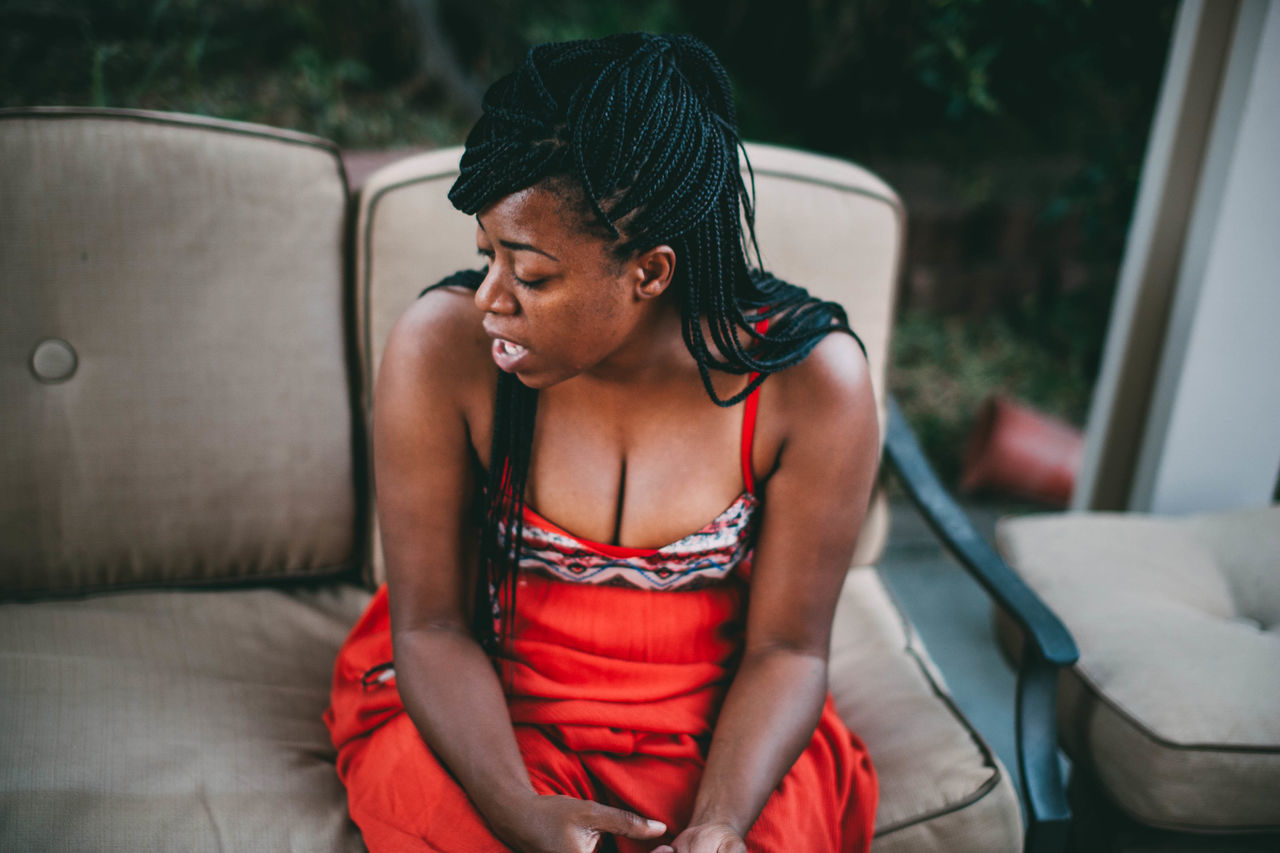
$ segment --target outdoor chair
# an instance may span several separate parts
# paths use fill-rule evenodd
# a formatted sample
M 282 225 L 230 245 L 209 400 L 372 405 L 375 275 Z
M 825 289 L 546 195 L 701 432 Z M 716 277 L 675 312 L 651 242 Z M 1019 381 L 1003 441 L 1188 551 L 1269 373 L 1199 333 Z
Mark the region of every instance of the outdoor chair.
M 1069 794 L 1077 812 L 1073 850 L 1158 850 L 1280 851 L 1280 505 L 1178 517 L 1112 512 L 1049 514 L 1002 519 L 996 530 L 1000 549 L 1025 580 L 1058 612 L 1080 644 L 1080 661 L 1061 672 L 1058 737 L 1074 762 Z M 1006 620 L 1000 635 L 1007 649 L 1017 654 L 1020 632 Z
M 0 112 L 0 525 L 0 850 L 360 850 L 322 720 L 336 650 L 381 577 L 368 445 L 372 381 L 390 324 L 424 286 L 475 262 L 473 221 L 447 205 L 460 151 L 438 151 L 395 163 L 372 176 L 353 205 L 338 149 L 325 140 L 274 128 L 189 116 L 122 110 L 58 108 Z M 837 611 L 830 672 L 839 711 L 869 747 L 882 784 L 876 851 L 1011 851 L 1060 849 L 1068 819 L 1053 739 L 1058 669 L 1075 661 L 1075 645 L 1060 623 L 981 540 L 935 480 L 884 386 L 889 334 L 904 236 L 903 207 L 884 183 L 848 162 L 765 146 L 751 146 L 765 260 L 778 273 L 843 302 L 869 351 L 885 440 L 885 457 L 941 537 L 1024 633 L 1017 717 L 1026 822 L 1010 774 L 959 712 L 912 626 L 888 595 L 874 568 L 888 530 L 885 498 L 874 500 Z
M 1276 228 L 1280 179 L 1274 152 L 1280 149 L 1280 3 L 1184 0 L 1178 6 L 1120 264 L 1072 502 L 1073 511 L 1003 519 L 995 532 L 1000 549 L 1019 574 L 1061 617 L 1079 643 L 1080 660 L 1060 673 L 1058 738 L 1073 762 L 1068 795 L 1075 815 L 1072 848 L 1081 851 L 1280 851 L 1280 507 L 1276 479 L 1280 448 L 1280 384 L 1276 379 L 1276 321 L 1280 314 Z M 1000 620 L 1001 643 L 1015 657 L 1023 641 L 1011 622 Z

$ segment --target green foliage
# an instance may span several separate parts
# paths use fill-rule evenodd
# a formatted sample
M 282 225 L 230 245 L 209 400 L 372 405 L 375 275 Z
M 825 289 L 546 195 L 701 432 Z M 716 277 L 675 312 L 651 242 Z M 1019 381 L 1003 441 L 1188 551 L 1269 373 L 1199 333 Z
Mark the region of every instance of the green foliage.
M 992 115 L 998 114 L 1002 110 L 990 87 L 990 65 L 1002 50 L 1003 42 L 998 37 L 975 45 L 984 35 L 974 23 L 983 6 L 982 0 L 930 0 L 929 4 L 933 13 L 925 23 L 926 40 L 910 54 L 910 63 L 914 68 L 917 79 L 927 88 L 943 96 L 946 101 L 945 114 L 948 119 L 959 120 L 972 110 Z
M 344 145 L 375 146 L 455 141 L 462 130 L 455 123 L 416 103 L 406 85 L 415 70 L 414 43 L 408 38 L 403 9 L 396 0 L 287 2 L 268 0 L 211 3 L 198 0 L 119 0 L 110 4 L 86 0 L 8 4 L 0 8 L 0 73 L 15 83 L 0 94 L 3 106 L 55 104 L 132 107 L 196 113 L 296 128 L 330 138 Z
M 598 0 L 541 0 L 517 4 L 517 12 L 522 40 L 529 45 L 545 42 L 595 38 L 613 33 L 642 31 L 660 33 L 682 30 L 682 18 L 674 0 L 652 0 L 648 2 L 620 3 L 603 3 Z
M 513 65 L 530 45 L 542 40 L 587 37 L 623 30 L 692 31 L 706 39 L 724 58 L 739 88 L 745 136 L 789 141 L 870 163 L 886 156 L 924 155 L 963 170 L 980 157 L 1037 150 L 1105 151 L 1103 139 L 1125 156 L 1142 144 L 1145 121 L 1110 121 L 1146 104 L 1158 76 L 1174 0 L 1147 0 L 1097 5 L 1079 0 L 742 0 L 716 4 L 687 0 L 438 0 L 441 23 L 465 70 L 482 86 Z M 421 141 L 424 122 L 407 116 L 375 117 L 376 113 L 441 110 L 430 88 L 417 85 L 418 59 L 408 0 L 114 0 L 9 0 L 0 7 L 0 72 L 10 84 L 0 96 L 4 104 L 67 103 L 152 107 L 248 117 L 332 135 L 359 147 Z

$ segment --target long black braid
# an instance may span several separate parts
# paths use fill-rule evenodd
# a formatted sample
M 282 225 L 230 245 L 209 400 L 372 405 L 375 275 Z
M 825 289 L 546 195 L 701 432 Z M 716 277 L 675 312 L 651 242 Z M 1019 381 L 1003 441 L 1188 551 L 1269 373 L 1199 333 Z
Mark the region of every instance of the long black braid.
M 843 309 L 763 271 L 754 229 L 754 176 L 747 162 L 750 187 L 740 171 L 738 155 L 747 156 L 738 135 L 730 80 L 710 48 L 694 37 L 623 34 L 596 40 L 536 45 L 520 67 L 495 83 L 484 96 L 483 113 L 466 140 L 460 175 L 448 195 L 455 208 L 472 215 L 503 197 L 543 181 L 569 181 L 584 201 L 590 219 L 612 239 L 619 259 L 666 243 L 678 256 L 671 289 L 681 301 L 682 334 L 712 401 L 727 408 L 743 400 L 770 374 L 800 362 L 825 335 L 838 330 L 852 334 Z M 509 373 L 499 373 L 484 520 L 484 566 L 477 583 L 474 627 L 478 640 L 495 653 L 510 635 L 537 394 Z M 720 399 L 712 383 L 712 369 L 735 374 L 757 373 L 739 393 Z M 478 287 L 479 275 L 450 281 Z M 768 333 L 757 332 L 755 323 L 768 318 Z M 499 593 L 506 593 L 507 608 L 498 608 Z

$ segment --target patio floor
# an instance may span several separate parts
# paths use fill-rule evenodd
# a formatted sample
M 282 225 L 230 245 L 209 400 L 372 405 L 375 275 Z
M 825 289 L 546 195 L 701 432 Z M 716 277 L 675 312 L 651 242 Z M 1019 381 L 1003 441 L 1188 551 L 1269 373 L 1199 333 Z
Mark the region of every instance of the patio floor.
M 1021 792 L 1014 732 L 1016 674 L 999 650 L 992 623 L 990 599 L 965 570 L 945 552 L 908 499 L 901 497 L 891 500 L 891 536 L 879 566 L 885 584 L 916 627 L 944 677 L 957 705 L 997 754 Z M 970 518 L 989 543 L 993 541 L 994 524 L 1003 514 L 1027 512 L 1002 505 L 968 502 L 964 504 Z

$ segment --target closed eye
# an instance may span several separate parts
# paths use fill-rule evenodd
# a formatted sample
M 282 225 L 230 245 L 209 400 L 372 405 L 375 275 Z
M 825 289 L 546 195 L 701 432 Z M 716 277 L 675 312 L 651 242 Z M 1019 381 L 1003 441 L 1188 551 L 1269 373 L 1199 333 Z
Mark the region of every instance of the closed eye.
M 533 289 L 544 283 L 548 279 L 546 277 L 530 280 L 519 277 L 513 271 L 512 276 L 519 285 L 526 288 Z M 491 264 L 494 260 L 495 254 L 492 249 L 477 248 L 477 254 Z
M 528 289 L 535 289 L 547 281 L 549 277 L 543 277 L 531 280 L 522 278 L 517 275 L 512 271 L 512 278 L 522 287 Z M 494 261 L 495 257 L 495 253 L 493 249 L 477 248 L 477 254 L 481 257 L 485 259 L 486 263 L 491 265 Z

